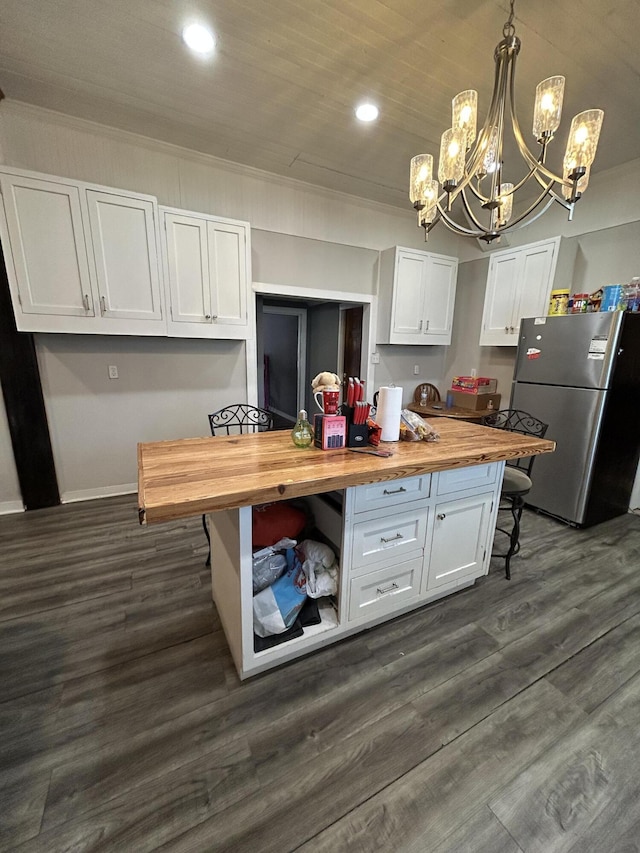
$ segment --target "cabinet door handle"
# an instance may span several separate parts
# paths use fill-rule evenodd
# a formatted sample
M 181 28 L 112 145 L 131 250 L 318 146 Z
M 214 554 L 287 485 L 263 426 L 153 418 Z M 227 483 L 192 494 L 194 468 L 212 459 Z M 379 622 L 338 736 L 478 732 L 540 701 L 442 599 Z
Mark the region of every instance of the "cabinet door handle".
M 510 333 L 513 334 L 514 332 L 514 327 L 512 326 L 510 326 Z
M 210 314 L 206 314 L 205 317 L 206 320 L 210 320 L 211 319 L 211 315 Z
M 393 591 L 394 590 L 399 588 L 397 584 L 394 581 L 389 587 L 383 588 L 377 588 L 376 591 L 377 595 L 383 595 Z
M 100 299 L 101 313 L 103 316 L 106 312 L 106 301 L 104 296 L 101 296 Z
M 425 333 L 428 331 L 429 327 L 429 322 L 431 322 L 427 319 L 425 322 L 425 330 L 424 328 Z
M 421 331 L 422 331 L 423 326 L 423 322 L 421 319 L 419 322 L 418 330 Z
M 403 536 L 399 533 L 398 532 L 395 536 L 388 538 L 381 537 L 381 542 L 386 543 L 384 544 L 401 539 L 403 539 Z
M 505 333 L 509 334 L 509 327 L 507 326 L 505 326 Z
M 444 513 L 439 513 L 437 516 L 438 520 L 443 520 L 446 518 L 446 514 Z
M 384 489 L 383 492 L 384 495 L 390 495 L 402 493 L 406 492 L 406 488 L 405 487 L 401 487 L 399 488 L 394 490 L 390 490 Z
M 83 305 L 86 312 L 89 312 L 90 310 L 89 302 L 89 298 L 87 294 L 84 294 L 83 299 Z
M 214 321 L 218 319 L 218 315 L 211 315 L 212 322 L 213 321 Z

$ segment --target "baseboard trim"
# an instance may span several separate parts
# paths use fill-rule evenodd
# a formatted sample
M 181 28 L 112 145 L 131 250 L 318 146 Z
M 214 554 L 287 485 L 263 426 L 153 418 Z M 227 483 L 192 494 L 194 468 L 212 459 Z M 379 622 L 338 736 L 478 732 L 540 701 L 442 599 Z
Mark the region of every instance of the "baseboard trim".
M 137 490 L 137 483 L 131 483 L 92 489 L 88 489 L 65 492 L 61 494 L 61 501 L 63 504 L 114 496 L 135 493 Z
M 0 504 L 0 515 L 15 513 L 20 512 L 24 512 L 25 508 L 22 501 L 2 501 Z

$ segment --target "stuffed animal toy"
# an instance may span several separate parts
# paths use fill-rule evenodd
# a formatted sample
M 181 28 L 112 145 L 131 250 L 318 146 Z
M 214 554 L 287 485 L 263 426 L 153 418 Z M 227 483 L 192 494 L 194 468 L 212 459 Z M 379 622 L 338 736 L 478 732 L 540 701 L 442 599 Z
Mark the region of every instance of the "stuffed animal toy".
M 340 378 L 334 373 L 324 371 L 318 374 L 312 381 L 312 388 L 313 392 L 332 391 L 340 391 Z

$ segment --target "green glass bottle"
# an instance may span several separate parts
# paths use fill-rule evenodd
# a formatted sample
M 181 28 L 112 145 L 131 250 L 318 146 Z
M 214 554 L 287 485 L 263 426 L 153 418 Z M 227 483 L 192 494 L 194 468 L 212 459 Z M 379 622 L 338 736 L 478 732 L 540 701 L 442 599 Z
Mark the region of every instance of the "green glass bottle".
M 312 445 L 313 439 L 312 427 L 307 419 L 307 413 L 304 409 L 299 411 L 297 420 L 291 434 L 294 445 L 300 448 L 306 448 Z

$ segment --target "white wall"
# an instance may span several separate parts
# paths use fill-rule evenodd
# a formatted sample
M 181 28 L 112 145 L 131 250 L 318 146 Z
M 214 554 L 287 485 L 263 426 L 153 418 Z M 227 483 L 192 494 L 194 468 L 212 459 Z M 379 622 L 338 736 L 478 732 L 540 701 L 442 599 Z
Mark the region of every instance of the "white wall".
M 36 338 L 37 353 L 61 497 L 66 501 L 101 495 L 135 491 L 137 487 L 137 442 L 210 435 L 207 414 L 244 398 L 246 393 L 245 346 L 244 342 L 148 338 L 39 334 Z M 119 378 L 113 381 L 108 378 L 108 365 L 118 367 Z
M 127 133 L 6 100 L 0 106 L 0 154 L 6 164 L 156 195 L 161 203 L 251 221 L 253 236 L 253 281 L 375 294 L 377 251 L 395 245 L 424 248 L 423 235 L 408 204 L 406 211 L 324 190 Z M 56 464 L 63 500 L 133 488 L 136 478 L 135 447 L 136 441 L 205 433 L 204 415 L 229 401 L 246 398 L 243 344 L 111 337 L 37 335 L 37 346 Z M 410 400 L 416 383 L 428 380 L 446 389 L 450 375 L 472 369 L 498 377 L 503 394 L 514 362 L 512 349 L 478 347 L 487 258 L 474 241 L 460 240 L 439 226 L 429 238 L 428 250 L 460 257 L 461 263 L 452 347 L 381 347 L 375 385 L 393 381 L 405 387 L 405 400 Z M 596 281 L 608 270 L 613 278 L 627 269 L 638 275 L 637 226 L 640 215 L 640 160 L 621 169 L 593 176 L 588 193 L 577 206 L 574 223 L 567 223 L 560 208 L 512 238 L 513 245 L 559 234 L 580 238 L 580 281 Z M 12 470 L 11 454 L 0 425 L 0 471 Z M 106 367 L 116 363 L 123 378 L 109 382 Z

